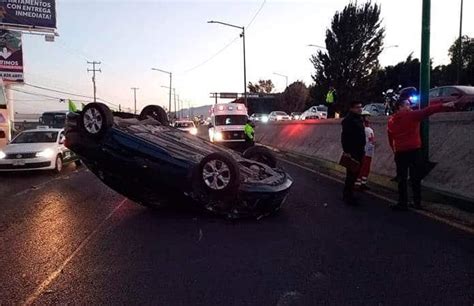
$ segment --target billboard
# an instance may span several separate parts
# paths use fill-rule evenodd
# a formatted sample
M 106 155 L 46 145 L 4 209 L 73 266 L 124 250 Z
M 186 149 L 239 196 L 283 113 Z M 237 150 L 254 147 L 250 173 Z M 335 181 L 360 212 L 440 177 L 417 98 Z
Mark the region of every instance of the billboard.
M 43 29 L 53 31 L 56 27 L 56 11 L 55 0 L 0 0 L 0 24 L 6 26 L 12 26 L 14 27 Z
M 16 82 L 23 82 L 23 57 L 22 50 L 21 33 L 7 30 L 0 30 L 0 77 L 3 81 Z

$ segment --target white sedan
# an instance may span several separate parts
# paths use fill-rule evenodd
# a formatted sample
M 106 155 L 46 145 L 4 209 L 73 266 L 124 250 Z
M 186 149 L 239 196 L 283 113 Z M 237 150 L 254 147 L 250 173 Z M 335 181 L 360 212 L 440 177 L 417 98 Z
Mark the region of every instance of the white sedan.
M 77 167 L 80 165 L 80 161 L 76 155 L 64 146 L 65 138 L 63 129 L 39 128 L 39 129 L 23 131 L 12 140 L 4 149 L 0 151 L 0 171 L 14 171 L 37 170 L 53 170 L 58 173 L 62 171 L 64 165 L 70 163 L 75 162 Z
M 321 106 L 313 106 L 309 109 L 304 112 L 300 117 L 300 120 L 319 119 L 327 119 L 327 107 L 323 105 L 319 105 Z
M 268 120 L 271 121 L 284 121 L 291 120 L 291 117 L 286 113 L 282 111 L 274 111 L 269 114 Z
M 193 135 L 197 135 L 197 129 L 193 121 L 176 121 L 174 125 L 174 127 L 178 128 L 178 129 L 189 133 Z

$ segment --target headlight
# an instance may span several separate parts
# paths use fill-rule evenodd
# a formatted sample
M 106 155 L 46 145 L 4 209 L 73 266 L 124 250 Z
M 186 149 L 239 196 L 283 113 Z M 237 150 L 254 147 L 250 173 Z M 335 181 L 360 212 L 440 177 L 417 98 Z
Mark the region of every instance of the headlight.
M 263 116 L 261 120 L 263 123 L 269 122 L 268 121 L 268 116 Z
M 223 134 L 220 132 L 215 132 L 214 135 L 214 140 L 217 141 L 222 141 L 223 139 Z
M 190 129 L 189 133 L 193 135 L 197 135 L 197 128 L 194 128 Z
M 46 149 L 40 152 L 36 153 L 36 157 L 39 157 L 50 158 L 54 155 L 54 151 L 53 150 L 48 148 L 49 149 Z
M 0 151 L 0 159 L 4 159 L 6 156 L 6 154 L 2 151 Z

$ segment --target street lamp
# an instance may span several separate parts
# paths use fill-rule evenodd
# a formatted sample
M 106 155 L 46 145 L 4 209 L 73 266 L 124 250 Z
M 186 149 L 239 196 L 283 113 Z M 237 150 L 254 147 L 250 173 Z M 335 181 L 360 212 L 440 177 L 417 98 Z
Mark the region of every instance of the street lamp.
M 311 44 L 306 45 L 309 47 L 314 47 L 322 49 L 327 50 L 327 48 L 319 45 Z
M 288 86 L 288 77 L 289 76 L 278 73 L 275 72 L 272 74 L 277 75 L 283 77 L 286 79 L 286 86 L 285 88 L 289 87 Z
M 235 28 L 241 29 L 242 31 L 241 35 L 239 36 L 243 38 L 243 55 L 244 75 L 244 102 L 247 107 L 247 91 L 246 72 L 246 57 L 245 38 L 245 27 L 222 22 L 218 21 L 209 21 L 206 23 L 219 24 Z
M 176 92 L 175 88 L 173 88 L 166 86 L 162 86 L 160 87 L 169 89 L 170 94 L 172 89 L 173 93 L 174 99 L 174 101 L 175 117 L 177 112 L 176 105 Z M 171 103 L 169 105 L 170 109 L 169 107 L 169 113 L 171 113 Z M 171 101 L 171 99 L 169 100 Z M 171 95 L 170 96 L 171 98 Z
M 172 80 L 172 73 L 167 71 L 156 68 L 151 68 L 152 70 L 157 71 L 164 73 L 169 74 L 170 81 L 169 92 L 169 112 L 171 112 L 171 96 Z

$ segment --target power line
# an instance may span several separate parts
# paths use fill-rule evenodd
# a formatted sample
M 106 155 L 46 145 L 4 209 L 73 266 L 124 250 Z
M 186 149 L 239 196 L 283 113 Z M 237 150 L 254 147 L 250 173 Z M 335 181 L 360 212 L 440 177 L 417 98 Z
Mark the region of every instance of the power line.
M 180 73 L 181 74 L 185 74 L 190 72 L 206 64 L 216 57 L 225 50 L 229 47 L 236 41 L 241 37 L 239 36 L 235 38 L 215 53 L 210 57 L 199 64 L 191 68 Z M 266 0 L 264 0 L 259 8 L 251 20 L 248 24 L 246 28 L 248 29 L 255 20 L 259 14 L 262 10 L 266 2 Z
M 264 0 L 261 5 L 260 7 L 249 23 L 246 28 L 248 29 L 252 24 L 255 20 L 263 8 L 266 2 L 266 0 Z

